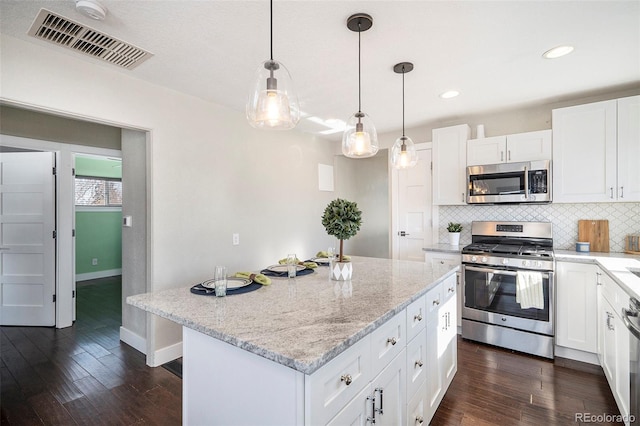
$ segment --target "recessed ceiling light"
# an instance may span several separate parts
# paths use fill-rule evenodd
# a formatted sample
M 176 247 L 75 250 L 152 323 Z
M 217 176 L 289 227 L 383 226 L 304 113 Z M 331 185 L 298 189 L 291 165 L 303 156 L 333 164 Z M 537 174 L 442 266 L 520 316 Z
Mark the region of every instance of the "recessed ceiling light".
M 106 16 L 107 12 L 107 8 L 101 5 L 98 1 L 94 0 L 76 0 L 76 10 L 80 13 L 93 19 L 98 20 L 104 20 Z
M 447 91 L 441 94 L 440 95 L 441 98 L 446 99 L 453 98 L 459 95 L 460 94 L 458 91 L 454 90 L 449 90 L 451 91 Z
M 563 46 L 558 46 L 551 49 L 545 52 L 542 56 L 547 59 L 553 59 L 561 57 L 566 55 L 570 53 L 574 50 L 574 47 L 569 45 L 561 45 Z

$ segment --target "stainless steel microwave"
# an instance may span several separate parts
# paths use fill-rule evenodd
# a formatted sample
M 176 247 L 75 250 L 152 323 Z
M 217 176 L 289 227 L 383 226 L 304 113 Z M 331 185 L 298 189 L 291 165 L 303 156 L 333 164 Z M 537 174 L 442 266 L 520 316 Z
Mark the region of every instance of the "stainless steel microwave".
M 467 167 L 467 204 L 475 204 L 518 203 L 547 203 L 552 201 L 551 181 L 551 160 L 546 160 L 526 162 L 506 163 L 487 165 L 471 166 Z

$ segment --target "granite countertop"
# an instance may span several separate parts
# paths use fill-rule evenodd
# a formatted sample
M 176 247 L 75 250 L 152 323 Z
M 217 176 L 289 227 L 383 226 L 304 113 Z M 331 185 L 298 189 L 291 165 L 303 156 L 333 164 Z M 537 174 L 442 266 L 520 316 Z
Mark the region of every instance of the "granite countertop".
M 272 284 L 252 292 L 219 298 L 189 293 L 190 286 L 126 297 L 127 303 L 306 374 L 312 373 L 378 327 L 458 269 L 444 270 L 440 269 L 432 270 L 427 263 L 359 257 L 352 258 L 354 278 L 349 282 L 331 281 L 328 268 L 321 266 L 312 274 L 295 278 L 272 278 Z
M 640 300 L 640 278 L 632 273 L 629 269 L 640 270 L 640 256 L 623 253 L 611 253 L 591 252 L 585 253 L 566 250 L 554 250 L 556 261 L 560 261 L 580 263 L 586 263 L 595 264 L 599 266 L 630 295 Z
M 442 252 L 447 253 L 460 254 L 462 249 L 464 245 L 460 245 L 456 246 L 448 244 L 442 243 L 434 243 L 423 247 L 423 251 L 430 252 Z

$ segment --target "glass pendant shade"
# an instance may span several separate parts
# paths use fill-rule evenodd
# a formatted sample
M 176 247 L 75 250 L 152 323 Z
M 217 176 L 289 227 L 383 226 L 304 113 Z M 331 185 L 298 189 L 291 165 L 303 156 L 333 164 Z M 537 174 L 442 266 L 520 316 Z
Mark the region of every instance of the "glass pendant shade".
M 294 128 L 300 120 L 300 113 L 298 101 L 290 74 L 284 65 L 274 60 L 268 60 L 259 66 L 256 72 L 254 90 L 249 96 L 246 106 L 246 117 L 253 128 L 286 130 Z
M 365 113 L 357 112 L 351 116 L 347 123 L 345 132 L 343 133 L 342 146 L 342 151 L 344 155 L 350 158 L 365 158 L 373 156 L 378 152 L 379 146 L 376 131 L 372 121 Z
M 417 163 L 418 158 L 415 146 L 413 142 L 409 137 L 401 136 L 395 142 L 392 148 L 392 163 L 395 169 L 406 169 L 414 167 Z

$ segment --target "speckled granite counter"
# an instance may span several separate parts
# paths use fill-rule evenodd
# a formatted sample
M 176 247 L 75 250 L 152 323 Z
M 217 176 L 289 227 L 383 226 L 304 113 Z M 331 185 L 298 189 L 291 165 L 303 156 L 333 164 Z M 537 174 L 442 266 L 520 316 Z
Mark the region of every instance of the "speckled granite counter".
M 455 271 L 432 270 L 427 263 L 358 257 L 353 257 L 353 279 L 349 282 L 330 281 L 328 267 L 321 267 L 313 274 L 292 279 L 274 278 L 271 285 L 253 292 L 220 298 L 191 294 L 188 287 L 179 288 L 127 297 L 127 303 L 306 374 L 310 374 L 375 329 Z
M 462 249 L 465 246 L 462 244 L 457 246 L 453 246 L 449 244 L 437 243 L 438 244 L 433 244 L 423 247 L 423 251 L 428 252 L 440 252 L 447 253 L 460 254 Z

